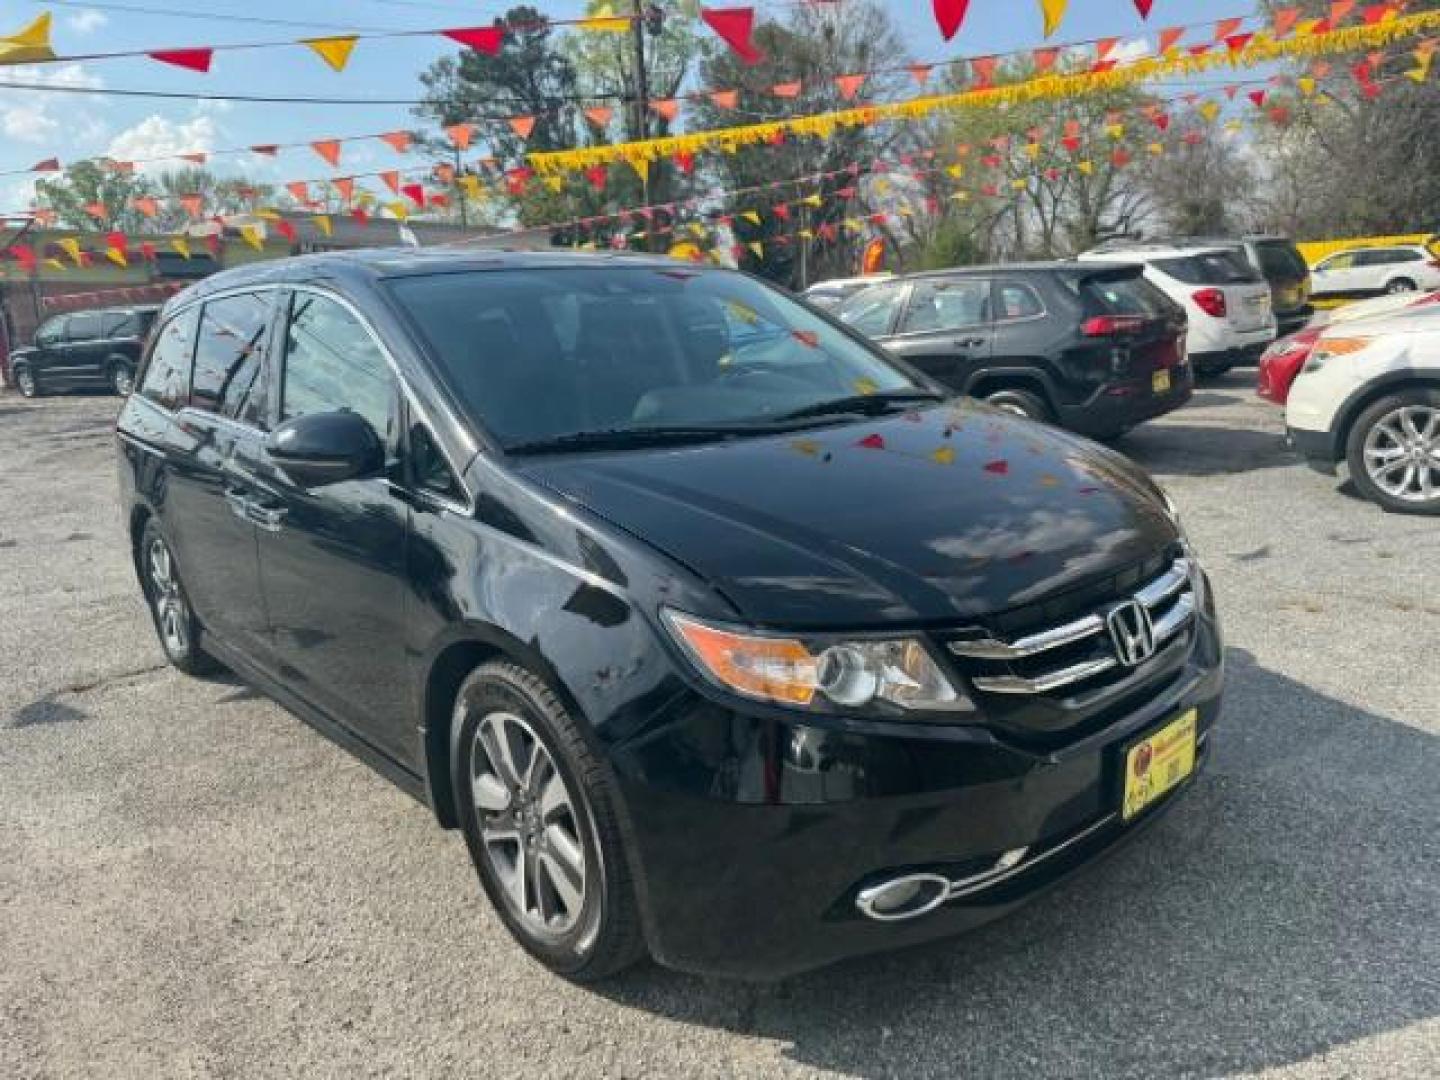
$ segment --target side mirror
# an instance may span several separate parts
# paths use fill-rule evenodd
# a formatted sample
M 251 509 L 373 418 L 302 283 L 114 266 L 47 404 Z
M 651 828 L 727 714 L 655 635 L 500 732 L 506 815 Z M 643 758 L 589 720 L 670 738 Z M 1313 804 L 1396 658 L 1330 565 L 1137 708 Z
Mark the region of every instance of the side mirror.
M 362 416 L 347 410 L 299 416 L 278 426 L 267 438 L 265 448 L 270 459 L 301 487 L 312 488 L 381 474 L 384 464 L 384 448 L 376 432 Z

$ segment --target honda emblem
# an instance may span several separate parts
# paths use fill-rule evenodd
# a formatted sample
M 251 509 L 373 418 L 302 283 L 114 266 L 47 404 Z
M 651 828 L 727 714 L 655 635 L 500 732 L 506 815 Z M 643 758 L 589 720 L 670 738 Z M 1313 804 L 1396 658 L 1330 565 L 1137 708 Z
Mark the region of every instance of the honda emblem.
M 1135 601 L 1128 601 L 1114 607 L 1107 615 L 1106 620 L 1117 658 L 1125 667 L 1135 667 L 1152 657 L 1157 652 L 1153 624 L 1148 608 Z

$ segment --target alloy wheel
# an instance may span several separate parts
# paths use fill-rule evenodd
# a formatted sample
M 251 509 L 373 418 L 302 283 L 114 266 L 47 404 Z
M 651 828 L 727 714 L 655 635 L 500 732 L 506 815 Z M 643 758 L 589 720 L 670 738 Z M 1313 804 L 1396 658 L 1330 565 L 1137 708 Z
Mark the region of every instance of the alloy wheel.
M 16 372 L 16 378 L 17 386 L 23 396 L 28 398 L 36 395 L 36 384 L 34 376 L 27 368 L 23 368 Z
M 112 387 L 117 395 L 123 397 L 129 396 L 133 389 L 133 378 L 129 370 L 122 366 L 117 366 L 112 373 Z
M 1364 462 L 1368 476 L 1375 485 L 1391 497 L 1410 503 L 1428 503 L 1440 496 L 1440 408 L 1427 405 L 1406 404 L 1381 416 L 1366 434 L 1363 449 Z
M 164 541 L 158 538 L 152 540 L 146 555 L 147 572 L 151 587 L 151 600 L 163 644 L 171 656 L 185 656 L 189 647 L 189 610 L 176 575 L 172 557 Z
M 582 919 L 590 878 L 575 797 L 551 755 L 530 724 L 511 712 L 493 712 L 482 718 L 476 727 L 470 753 L 471 785 L 484 856 L 499 885 L 512 915 L 537 936 L 552 938 L 572 932 Z

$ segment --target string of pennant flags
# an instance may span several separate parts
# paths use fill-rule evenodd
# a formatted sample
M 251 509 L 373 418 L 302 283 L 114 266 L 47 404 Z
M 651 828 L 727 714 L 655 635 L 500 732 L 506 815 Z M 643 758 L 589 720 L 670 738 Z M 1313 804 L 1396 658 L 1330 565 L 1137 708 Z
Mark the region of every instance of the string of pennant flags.
M 1178 133 L 1172 126 L 1173 106 L 1184 104 L 1208 125 L 1215 125 L 1223 107 L 1219 97 L 1234 100 L 1247 85 L 1246 98 L 1261 112 L 1257 122 L 1289 123 L 1290 106 L 1272 99 L 1270 88 L 1281 76 L 1225 86 L 1222 95 L 1183 94 L 1106 115 L 1099 131 L 1086 131 L 1079 120 L 1064 120 L 1051 132 L 1036 127 L 995 135 L 982 146 L 958 145 L 952 162 L 935 150 L 900 155 L 897 161 L 878 160 L 744 188 L 711 191 L 682 200 L 503 231 L 487 238 L 491 242 L 510 233 L 539 231 L 570 235 L 576 247 L 594 247 L 610 225 L 644 224 L 638 232 L 606 235 L 605 244 L 620 247 L 652 237 L 682 236 L 702 253 L 696 242 L 713 231 L 696 219 L 680 222 L 683 213 L 704 213 L 706 206 L 762 193 L 773 196 L 789 188 L 821 188 L 791 200 L 772 201 L 767 207 L 709 216 L 715 231 L 732 229 L 737 219 L 757 227 L 765 223 L 762 213 L 793 231 L 733 245 L 730 253 L 737 259 L 746 251 L 763 259 L 766 243 L 783 245 L 815 238 L 834 241 L 842 227 L 848 234 L 875 230 L 917 213 L 913 206 L 805 226 L 799 222 L 805 207 L 820 209 L 828 202 L 854 199 L 862 177 L 869 177 L 873 194 L 887 196 L 892 174 L 917 182 L 942 173 L 956 184 L 949 200 L 1007 199 L 1039 182 L 1057 183 L 1067 173 L 1091 175 L 1098 157 L 1121 169 L 1134 161 L 1134 151 L 1121 144 L 1131 123 L 1143 121 L 1154 127 L 1155 135 L 1139 153 L 1164 154 L 1166 136 L 1194 146 L 1206 137 L 1198 127 Z M 89 267 L 100 257 L 123 268 L 136 258 L 153 262 L 162 248 L 190 259 L 194 237 L 133 238 L 111 229 L 99 250 L 88 249 L 79 237 L 65 237 L 50 242 L 75 268 Z M 272 208 L 259 208 L 244 214 L 213 218 L 215 225 L 232 225 L 245 243 L 261 251 L 270 228 L 293 245 L 300 240 L 296 222 Z M 8 253 L 22 273 L 33 274 L 43 262 L 47 269 L 62 270 L 67 263 L 19 242 Z M 1035 169 L 1008 179 L 998 173 L 1006 162 L 1001 153 L 1018 142 Z M 1320 80 L 1345 74 L 1317 66 L 1295 81 L 1299 94 L 1314 96 Z M 298 220 L 317 238 L 333 233 L 333 215 L 316 213 Z M 1067 159 L 1041 164 L 1047 134 L 1059 133 L 1048 149 L 1067 153 Z M 218 229 L 197 240 L 217 255 L 221 241 Z M 923 213 L 941 212 L 939 196 L 925 195 Z M 369 224 L 369 211 L 357 206 L 349 212 L 361 225 Z M 1377 95 L 1384 84 L 1414 75 L 1366 81 Z M 1231 118 L 1220 130 L 1237 133 L 1247 121 Z M 405 217 L 401 204 L 387 206 L 394 217 Z M 1382 57 L 1369 57 L 1369 66 L 1377 68 Z M 824 191 L 825 185 L 838 180 L 843 184 Z M 1349 77 L 1362 78 L 1358 64 Z

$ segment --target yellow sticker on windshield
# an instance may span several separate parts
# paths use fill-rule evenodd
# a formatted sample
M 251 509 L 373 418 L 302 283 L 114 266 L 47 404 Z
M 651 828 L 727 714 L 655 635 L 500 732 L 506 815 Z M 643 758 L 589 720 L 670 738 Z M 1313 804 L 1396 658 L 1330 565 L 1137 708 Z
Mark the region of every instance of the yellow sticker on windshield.
M 733 317 L 748 325 L 757 325 L 760 321 L 760 316 L 755 310 L 737 300 L 730 299 L 725 301 L 727 309 Z
M 856 393 L 863 395 L 872 395 L 878 391 L 878 385 L 872 380 L 866 377 L 862 377 L 855 380 L 853 386 Z

